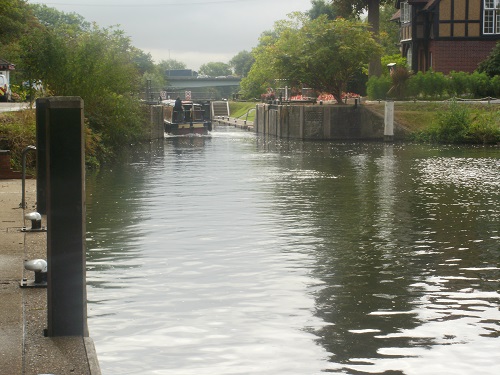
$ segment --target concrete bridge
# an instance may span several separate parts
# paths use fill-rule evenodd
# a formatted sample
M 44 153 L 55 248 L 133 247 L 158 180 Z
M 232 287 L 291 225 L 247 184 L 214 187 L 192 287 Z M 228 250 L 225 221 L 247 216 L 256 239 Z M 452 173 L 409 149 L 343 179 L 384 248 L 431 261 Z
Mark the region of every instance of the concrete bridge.
M 239 86 L 241 78 L 237 77 L 222 77 L 218 78 L 214 77 L 203 78 L 187 76 L 181 76 L 177 77 L 173 76 L 168 77 L 167 87 L 170 88 L 182 89 L 191 88 L 216 87 L 220 87 Z

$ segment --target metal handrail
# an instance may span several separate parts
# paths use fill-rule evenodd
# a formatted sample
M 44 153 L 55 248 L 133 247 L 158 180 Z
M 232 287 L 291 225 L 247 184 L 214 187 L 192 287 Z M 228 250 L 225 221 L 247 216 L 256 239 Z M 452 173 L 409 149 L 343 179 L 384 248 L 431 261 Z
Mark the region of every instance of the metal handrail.
M 255 111 L 256 109 L 254 108 L 252 108 L 248 110 L 246 116 L 245 123 L 247 122 L 248 118 L 249 115 L 251 111 Z
M 26 155 L 28 151 L 32 150 L 36 150 L 36 146 L 29 145 L 23 150 L 22 155 L 22 200 L 20 204 L 20 207 L 24 209 L 26 208 L 25 195 L 25 189 L 26 169 Z

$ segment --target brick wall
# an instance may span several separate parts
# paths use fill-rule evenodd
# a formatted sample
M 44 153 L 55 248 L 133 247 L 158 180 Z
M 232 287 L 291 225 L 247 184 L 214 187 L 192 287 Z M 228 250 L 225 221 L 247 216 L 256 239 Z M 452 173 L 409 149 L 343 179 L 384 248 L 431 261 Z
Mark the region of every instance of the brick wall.
M 491 51 L 496 46 L 496 41 L 432 41 L 429 49 L 432 54 L 432 66 L 433 70 L 447 74 L 452 70 L 457 71 L 473 72 L 477 67 L 480 62 L 487 58 Z
M 0 179 L 18 179 L 22 177 L 22 172 L 12 171 L 10 163 L 10 154 L 8 151 L 4 150 L 0 150 Z

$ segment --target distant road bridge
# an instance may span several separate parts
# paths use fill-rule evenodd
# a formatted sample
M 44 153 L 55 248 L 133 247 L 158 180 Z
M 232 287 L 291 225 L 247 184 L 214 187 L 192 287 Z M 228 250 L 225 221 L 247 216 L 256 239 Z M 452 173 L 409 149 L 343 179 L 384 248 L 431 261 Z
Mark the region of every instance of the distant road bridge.
M 207 78 L 187 77 L 179 77 L 172 76 L 168 77 L 167 86 L 168 88 L 179 89 L 193 88 L 214 87 L 220 87 L 239 86 L 241 78 L 237 77 L 227 77 L 215 78 L 211 77 Z

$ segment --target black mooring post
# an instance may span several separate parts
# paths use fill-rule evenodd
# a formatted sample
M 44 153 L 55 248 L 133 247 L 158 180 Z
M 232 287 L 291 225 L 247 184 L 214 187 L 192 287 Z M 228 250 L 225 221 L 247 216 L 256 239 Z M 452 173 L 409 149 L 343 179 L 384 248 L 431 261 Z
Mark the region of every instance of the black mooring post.
M 36 209 L 39 214 L 46 214 L 46 185 L 47 181 L 46 176 L 46 126 L 47 104 L 47 98 L 40 98 L 36 100 L 36 164 L 37 170 L 36 179 L 37 202 Z
M 47 182 L 47 253 L 48 273 L 47 277 L 48 317 L 47 336 L 88 336 L 86 299 L 85 246 L 85 193 L 83 101 L 80 97 L 52 97 L 47 99 L 46 130 L 47 140 L 46 144 Z

